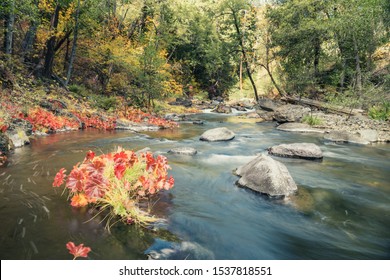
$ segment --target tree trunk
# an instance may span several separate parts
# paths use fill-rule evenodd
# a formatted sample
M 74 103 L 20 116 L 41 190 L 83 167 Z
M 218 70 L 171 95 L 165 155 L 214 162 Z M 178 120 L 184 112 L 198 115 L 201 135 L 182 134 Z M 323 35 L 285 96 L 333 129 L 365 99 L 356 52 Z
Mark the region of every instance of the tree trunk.
M 239 75 L 239 79 L 240 93 L 242 92 L 243 88 L 243 58 L 241 54 L 240 60 Z
M 14 26 L 15 18 L 14 10 L 15 6 L 14 0 L 9 0 L 5 3 L 6 13 L 6 14 L 4 22 L 4 53 L 6 54 L 10 54 L 12 53 L 13 43 L 13 30 Z
M 65 71 L 67 71 L 69 62 L 69 54 L 70 40 L 68 37 L 66 41 L 65 52 L 64 58 L 63 69 Z
M 355 87 L 358 93 L 359 98 L 361 96 L 362 88 L 362 76 L 360 64 L 360 60 L 357 43 L 354 33 L 353 36 L 353 40 L 355 56 L 356 70 L 355 68 L 356 74 L 356 82 Z
M 66 87 L 68 85 L 70 80 L 73 66 L 75 56 L 77 47 L 78 32 L 79 22 L 80 3 L 80 0 L 78 0 L 76 13 L 75 18 L 75 27 L 74 32 L 73 43 L 70 57 L 68 69 L 67 73 L 67 77 L 65 83 Z
M 260 66 L 262 66 L 267 72 L 270 78 L 272 83 L 276 89 L 278 91 L 279 95 L 284 96 L 286 96 L 286 93 L 280 88 L 276 82 L 276 80 L 275 80 L 271 71 L 269 67 L 269 65 L 260 64 Z
M 248 60 L 247 55 L 243 41 L 243 37 L 240 30 L 238 21 L 237 17 L 236 12 L 232 7 L 231 9 L 234 21 L 234 25 L 236 30 L 239 43 L 241 50 L 242 55 L 244 64 L 245 64 L 246 71 L 249 78 L 254 91 L 255 99 L 257 103 L 259 100 L 257 89 L 251 73 L 250 66 Z
M 22 45 L 22 51 L 25 62 L 31 59 L 31 52 L 32 52 L 38 26 L 38 22 L 35 20 L 33 20 L 24 38 Z
M 39 18 L 33 18 L 31 21 L 29 28 L 24 37 L 22 44 L 22 54 L 25 62 L 26 61 L 31 61 L 32 59 L 31 54 L 33 50 L 35 40 L 37 31 L 39 24 Z M 39 1 L 33 1 L 34 5 L 38 7 Z
M 278 92 L 280 96 L 285 96 L 287 95 L 285 91 L 280 88 L 273 76 L 270 66 L 270 46 L 271 44 L 269 34 L 269 30 L 267 30 L 266 39 L 266 46 L 265 44 L 266 52 L 266 59 L 265 64 L 260 64 L 267 72 L 270 78 L 272 83 Z
M 317 79 L 319 75 L 319 63 L 321 47 L 321 43 L 319 39 L 320 38 L 316 38 L 314 44 L 314 78 Z
M 57 29 L 59 20 L 60 5 L 58 4 L 57 3 L 53 16 L 52 14 L 51 23 L 51 32 L 53 32 L 54 33 L 47 42 L 46 47 L 46 53 L 43 74 L 44 77 L 51 78 L 54 59 L 55 53 L 56 37 L 55 33 Z

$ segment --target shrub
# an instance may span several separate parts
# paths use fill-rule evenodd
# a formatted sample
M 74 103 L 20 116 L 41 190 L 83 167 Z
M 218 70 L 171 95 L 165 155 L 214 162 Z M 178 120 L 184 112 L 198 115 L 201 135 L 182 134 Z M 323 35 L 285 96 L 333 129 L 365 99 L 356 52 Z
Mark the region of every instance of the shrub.
M 377 120 L 383 120 L 385 121 L 390 120 L 390 102 L 386 101 L 385 100 L 382 104 L 375 106 L 374 106 L 370 108 L 368 113 L 371 118 Z
M 106 110 L 106 111 L 115 109 L 118 104 L 118 102 L 115 96 L 108 96 L 110 97 L 104 96 L 96 96 L 96 106 L 99 108 Z
M 41 108 L 37 106 L 37 108 L 30 109 L 27 116 L 20 114 L 19 117 L 24 119 L 30 122 L 33 127 L 33 131 L 41 131 L 45 132 L 54 131 L 65 128 L 78 129 L 79 125 L 76 121 L 67 117 L 63 116 L 57 116 L 52 113 Z
M 69 85 L 69 91 L 70 91 L 76 95 L 80 97 L 87 97 L 91 94 L 85 86 L 81 85 L 71 84 L 73 85 Z
M 311 126 L 320 125 L 322 123 L 321 119 L 315 116 L 310 115 L 306 115 L 302 118 L 302 122 L 305 123 L 309 124 Z
M 166 157 L 160 155 L 154 158 L 150 152 L 137 154 L 135 152 L 118 148 L 117 152 L 97 156 L 91 151 L 88 152 L 83 162 L 75 165 L 69 175 L 65 175 L 66 170 L 63 168 L 57 173 L 54 179 L 53 187 L 58 187 L 62 185 L 66 176 L 65 188 L 68 192 L 72 207 L 83 207 L 89 205 L 97 207 L 103 211 L 109 209 L 108 222 L 117 217 L 128 224 L 135 223 L 145 226 L 157 220 L 147 212 L 140 209 L 139 205 L 141 201 L 146 200 L 163 189 L 168 190 L 174 186 L 174 179 L 168 176 L 167 171 L 169 168 Z

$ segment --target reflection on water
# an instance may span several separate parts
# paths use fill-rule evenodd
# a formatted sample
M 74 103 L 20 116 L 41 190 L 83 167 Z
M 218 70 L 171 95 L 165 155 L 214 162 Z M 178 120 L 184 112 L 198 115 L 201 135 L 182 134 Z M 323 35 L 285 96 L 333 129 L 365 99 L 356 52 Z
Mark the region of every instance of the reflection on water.
M 91 247 L 90 259 L 334 259 L 390 259 L 390 237 L 388 233 L 390 226 L 390 146 L 383 144 L 368 146 L 333 144 L 314 136 L 277 131 L 273 123 L 242 122 L 238 117 L 210 114 L 193 116 L 204 121 L 204 125 L 182 123 L 180 129 L 141 133 L 123 131 L 103 132 L 95 130 L 64 133 L 35 138 L 31 145 L 16 150 L 11 157 L 8 167 L 0 169 L 0 255 L 2 259 L 71 259 L 64 245 L 70 240 Z M 118 224 L 107 230 L 102 216 L 91 219 L 96 214 L 86 209 L 74 209 L 70 207 L 62 191 L 51 187 L 54 175 L 62 166 L 71 171 L 72 166 L 83 159 L 88 149 L 103 153 L 114 150 L 118 145 L 127 149 L 138 150 L 148 147 L 155 153 L 167 155 L 176 186 L 153 201 L 153 213 L 163 220 L 152 229 L 144 229 Z M 272 145 L 295 142 L 311 142 L 320 146 L 324 153 L 323 161 L 313 162 L 296 159 L 278 158 L 289 170 L 300 189 L 296 195 L 283 201 L 271 199 L 234 185 L 237 179 L 233 170 L 251 160 L 256 154 L 265 152 Z M 224 126 L 236 132 L 236 137 L 233 141 L 211 143 L 199 141 L 199 137 L 206 129 Z M 199 152 L 194 156 L 167 154 L 172 147 L 194 147 Z

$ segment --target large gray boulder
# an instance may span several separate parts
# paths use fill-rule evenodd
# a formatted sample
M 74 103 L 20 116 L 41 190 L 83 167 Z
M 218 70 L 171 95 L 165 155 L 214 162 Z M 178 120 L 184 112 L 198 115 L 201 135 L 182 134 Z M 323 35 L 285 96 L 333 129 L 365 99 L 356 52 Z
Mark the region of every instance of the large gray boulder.
M 285 157 L 299 158 L 306 159 L 310 159 L 314 160 L 317 159 L 321 159 L 323 158 L 323 154 L 320 148 L 316 145 L 312 143 L 295 143 L 291 144 L 283 144 L 271 147 L 268 150 L 269 154 L 276 156 Z
M 25 131 L 20 129 L 16 129 L 18 130 L 6 131 L 5 135 L 6 134 L 7 135 L 10 141 L 13 145 L 13 147 L 17 148 L 22 147 L 25 145 L 30 144 L 30 140 Z
M 236 174 L 241 177 L 237 183 L 240 186 L 248 188 L 260 193 L 267 194 L 271 196 L 287 196 L 292 194 L 297 191 L 297 187 L 286 166 L 266 155 L 262 154 L 243 166 L 239 167 L 236 171 Z
M 23 146 L 29 144 L 30 142 L 29 136 L 32 134 L 32 126 L 29 122 L 22 119 L 13 119 L 10 124 L 5 134 L 8 138 L 10 142 L 10 147 L 14 148 L 18 148 Z
M 299 122 L 303 117 L 311 112 L 310 108 L 299 105 L 294 105 L 289 104 L 278 107 L 275 111 L 274 114 L 274 120 L 280 123 L 291 122 Z
M 268 99 L 260 99 L 258 102 L 259 107 L 263 110 L 271 112 L 277 111 L 278 107 L 284 105 L 279 102 L 274 100 Z
M 12 119 L 8 127 L 7 131 L 24 131 L 27 136 L 31 136 L 33 132 L 33 128 L 30 122 L 27 121 L 23 119 L 19 119 L 15 118 L 16 119 Z
M 197 150 L 191 147 L 179 147 L 177 148 L 173 148 L 168 151 L 168 153 L 184 155 L 194 156 L 193 155 L 197 154 Z
M 211 141 L 209 142 L 218 141 L 228 141 L 234 139 L 235 135 L 233 132 L 225 127 L 219 127 L 221 128 L 217 128 L 211 129 L 206 131 L 201 135 L 200 140 L 205 141 Z

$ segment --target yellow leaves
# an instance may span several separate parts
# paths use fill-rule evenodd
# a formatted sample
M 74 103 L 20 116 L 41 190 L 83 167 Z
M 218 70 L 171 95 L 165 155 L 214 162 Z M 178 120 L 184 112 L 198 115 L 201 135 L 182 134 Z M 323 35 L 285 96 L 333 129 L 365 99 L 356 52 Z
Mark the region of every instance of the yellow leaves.
M 51 0 L 40 0 L 38 6 L 40 10 L 51 14 L 52 13 L 54 12 L 56 4 L 55 5 L 55 1 Z
M 59 18 L 59 24 L 64 24 L 68 23 L 68 22 L 73 20 L 73 18 L 72 16 L 75 11 L 75 4 L 73 1 L 65 10 L 63 9 L 61 10 Z
M 163 82 L 163 95 L 166 96 L 171 95 L 169 94 L 178 95 L 182 95 L 183 91 L 183 86 L 171 77 L 169 80 Z

